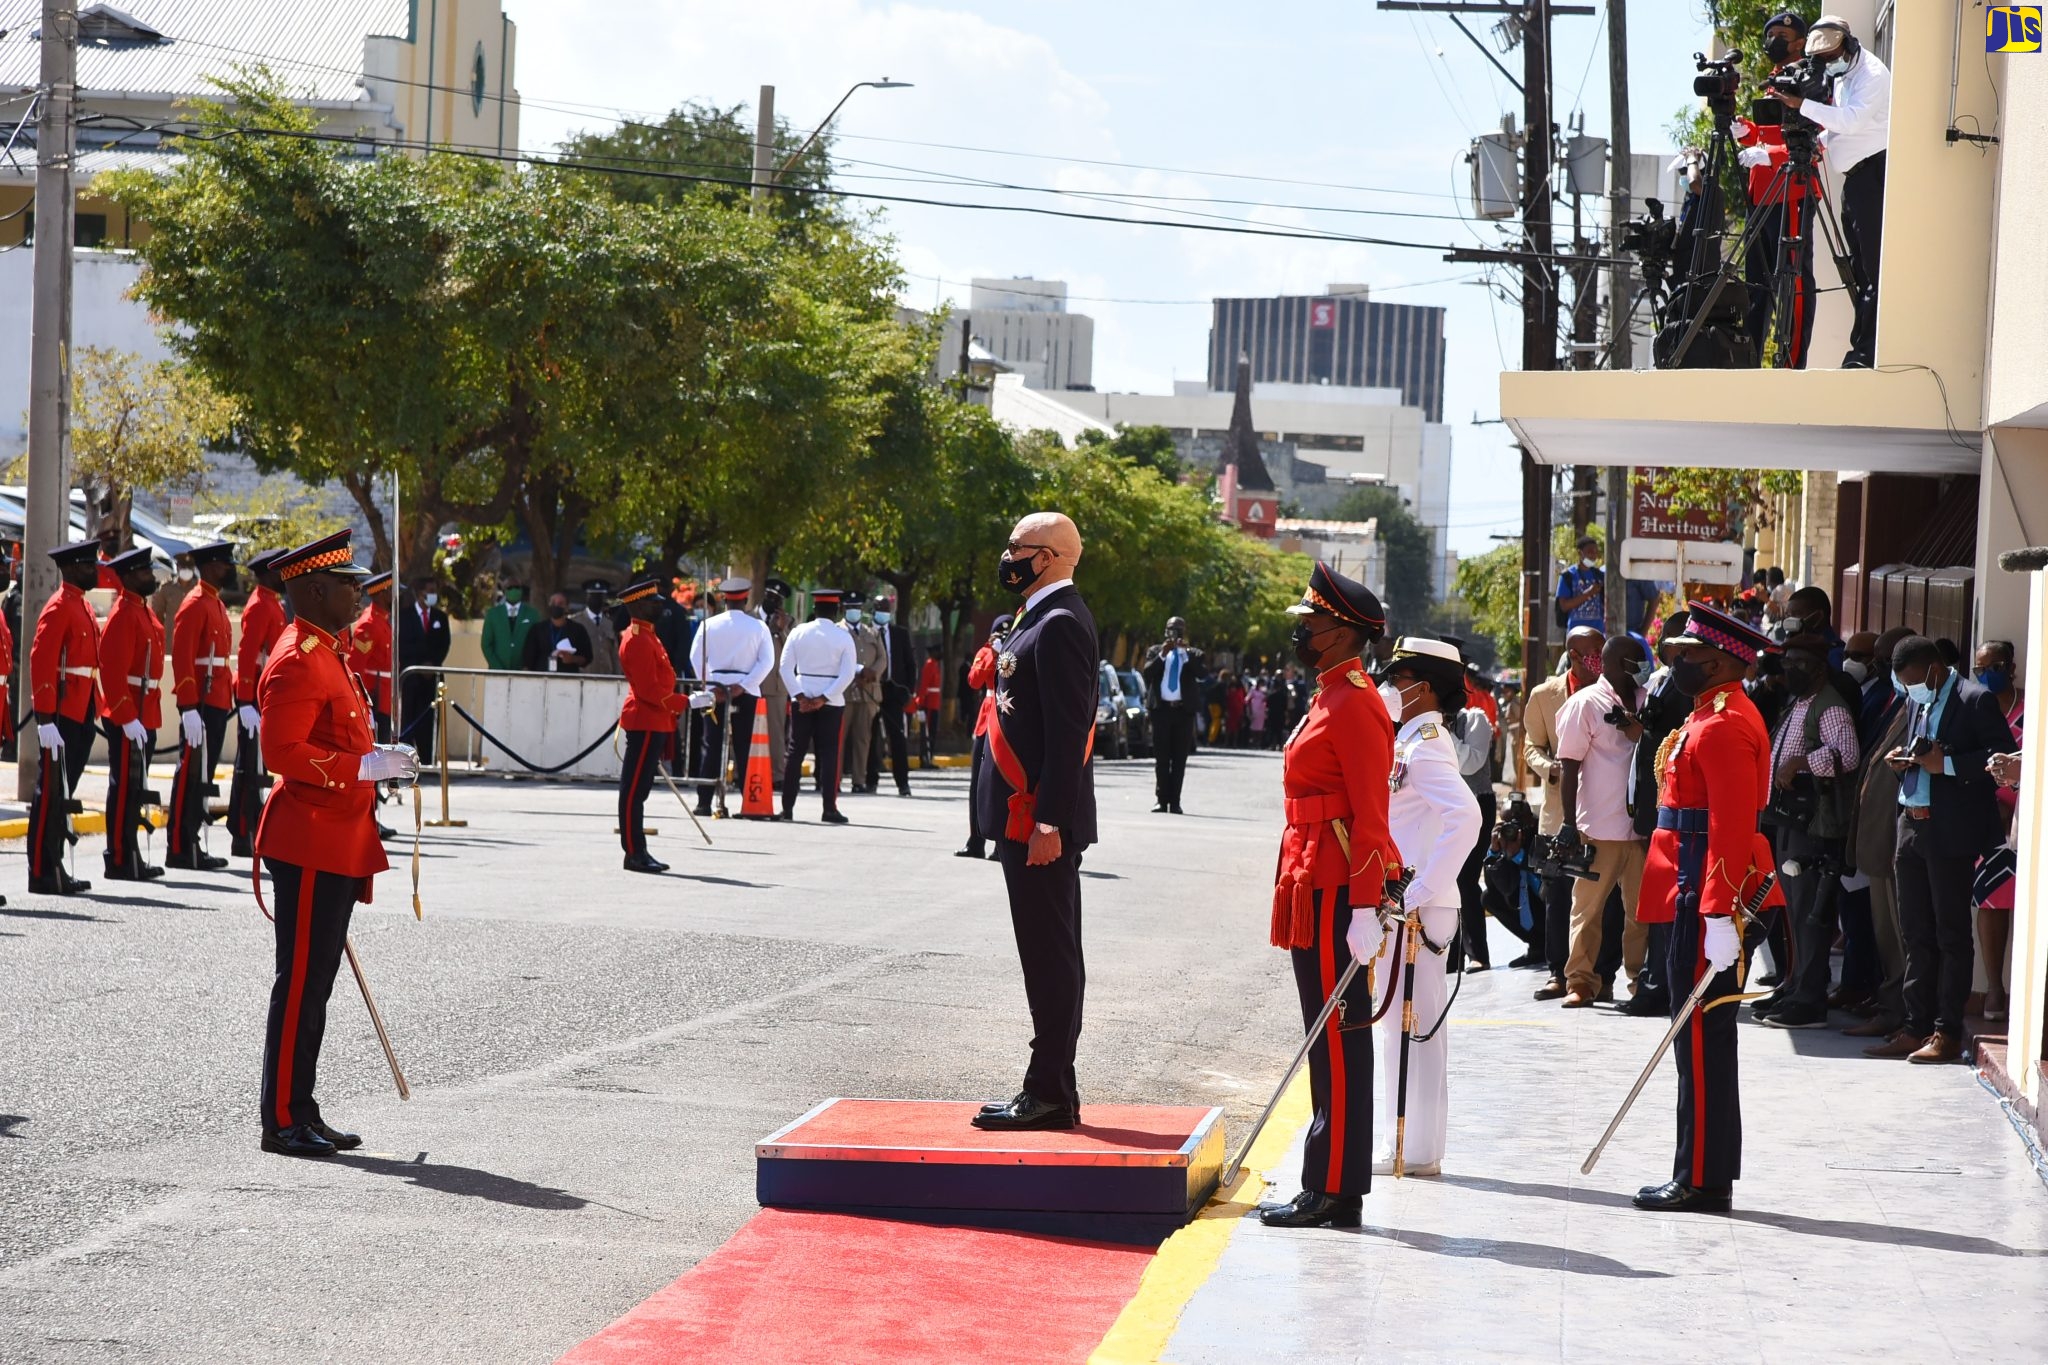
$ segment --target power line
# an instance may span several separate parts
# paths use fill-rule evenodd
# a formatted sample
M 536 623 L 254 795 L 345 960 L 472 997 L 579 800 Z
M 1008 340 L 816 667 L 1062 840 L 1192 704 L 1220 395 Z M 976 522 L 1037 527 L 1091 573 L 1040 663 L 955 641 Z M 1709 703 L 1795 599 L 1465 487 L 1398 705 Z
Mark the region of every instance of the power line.
M 1215 298 L 1185 299 L 1156 299 L 1069 294 L 1064 297 L 1069 301 L 1135 305 L 1212 307 Z M 1372 287 L 1375 294 L 1475 279 L 1475 275 L 1467 273 L 1458 275 Z M 904 277 L 959 288 L 973 288 L 973 282 L 956 280 L 937 275 L 903 270 Z

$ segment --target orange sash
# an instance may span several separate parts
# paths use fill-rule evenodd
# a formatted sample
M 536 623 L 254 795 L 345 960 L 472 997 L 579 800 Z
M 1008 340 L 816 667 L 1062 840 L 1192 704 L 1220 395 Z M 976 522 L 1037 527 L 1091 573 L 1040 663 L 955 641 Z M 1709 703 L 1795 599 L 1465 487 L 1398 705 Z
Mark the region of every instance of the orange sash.
M 991 706 L 987 735 L 990 757 L 1013 792 L 1009 795 L 1004 836 L 1014 842 L 1027 843 L 1035 829 L 1035 794 L 1022 764 L 1004 732 L 1000 708 Z M 1084 768 L 1091 760 L 1096 728 L 1091 724 L 1084 752 Z

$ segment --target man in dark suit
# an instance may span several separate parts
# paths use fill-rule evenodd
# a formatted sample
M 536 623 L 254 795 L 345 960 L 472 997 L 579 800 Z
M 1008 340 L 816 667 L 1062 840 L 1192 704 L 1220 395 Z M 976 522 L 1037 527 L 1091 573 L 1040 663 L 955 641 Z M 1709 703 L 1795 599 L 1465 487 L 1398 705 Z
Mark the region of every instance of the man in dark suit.
M 882 703 L 879 718 L 888 749 L 890 767 L 899 796 L 910 796 L 906 712 L 919 679 L 919 667 L 912 650 L 908 631 L 894 619 L 894 600 L 878 594 L 872 616 L 883 647 L 885 666 L 882 682 Z M 869 791 L 876 790 L 880 769 L 880 746 L 871 746 L 866 779 Z
M 1040 512 L 1018 522 L 997 569 L 1002 587 L 1023 597 L 1023 605 L 997 659 L 994 713 L 988 735 L 991 761 L 983 767 L 974 795 L 980 828 L 996 834 L 1033 1026 L 1030 1061 L 1021 1090 L 1008 1104 L 989 1104 L 973 1121 L 988 1130 L 1061 1129 L 1076 1127 L 1080 1107 L 1073 1064 L 1081 1025 L 1085 976 L 1081 932 L 1080 855 L 1096 838 L 1096 812 L 1090 765 L 1098 683 L 1097 626 L 1072 580 L 1083 549 L 1077 527 L 1064 514 Z
M 1155 766 L 1155 813 L 1182 814 L 1180 803 L 1188 756 L 1193 746 L 1197 713 L 1200 706 L 1201 651 L 1187 647 L 1187 625 L 1183 617 L 1169 617 L 1162 642 L 1147 651 L 1142 672 L 1150 703 L 1151 732 Z
M 449 652 L 451 637 L 447 616 L 439 607 L 438 579 L 429 573 L 411 579 L 408 596 L 397 612 L 397 643 L 400 671 L 416 666 L 442 666 Z M 432 762 L 436 754 L 433 703 L 436 691 L 436 677 L 429 674 L 404 675 L 400 692 L 402 740 L 413 745 L 424 762 Z
M 1935 642 L 1917 634 L 1899 641 L 1892 651 L 1893 669 L 1911 710 L 1905 743 L 1886 754 L 1886 762 L 1900 774 L 1894 867 L 1899 916 L 1906 957 L 1904 1030 L 1870 1056 L 1906 1057 L 1917 1064 L 1951 1062 L 1961 1059 L 1964 1004 L 1972 983 L 1973 945 L 1971 890 L 1977 859 L 2001 843 L 2004 830 L 1987 764 L 1991 756 L 2017 747 L 1995 696 L 1945 663 Z

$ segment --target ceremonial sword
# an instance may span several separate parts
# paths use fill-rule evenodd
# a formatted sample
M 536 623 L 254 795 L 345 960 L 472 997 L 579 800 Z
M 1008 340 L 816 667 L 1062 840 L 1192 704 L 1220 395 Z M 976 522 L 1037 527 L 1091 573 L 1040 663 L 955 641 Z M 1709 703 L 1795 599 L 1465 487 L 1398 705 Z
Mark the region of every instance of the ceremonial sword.
M 1703 973 L 1597 1143 L 1582 1164 L 1581 1174 L 1590 1174 L 1625 1117 L 1679 1033 L 1699 1007 L 1717 972 L 1710 971 Z M 1756 924 L 1755 918 L 1777 882 L 1776 871 L 1767 871 L 1759 889 L 1747 904 L 1738 907 L 1744 919 Z
M 1235 1178 L 1252 1146 L 1276 1109 L 1288 1086 L 1344 997 L 1362 963 L 1353 957 L 1307 1033 L 1306 1037 L 1280 1080 L 1264 1110 L 1235 1155 L 1225 1167 L 1218 1188 L 1228 1187 Z M 1404 867 L 1400 878 L 1388 887 L 1385 898 L 1398 906 L 1402 905 L 1407 890 L 1415 875 L 1413 869 Z

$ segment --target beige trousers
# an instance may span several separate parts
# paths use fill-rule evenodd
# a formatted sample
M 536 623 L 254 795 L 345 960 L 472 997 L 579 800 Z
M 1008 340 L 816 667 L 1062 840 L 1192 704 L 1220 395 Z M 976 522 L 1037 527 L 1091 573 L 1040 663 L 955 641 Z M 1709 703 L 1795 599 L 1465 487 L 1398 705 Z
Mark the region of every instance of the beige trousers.
M 1624 904 L 1623 961 L 1633 994 L 1646 954 L 1648 931 L 1636 916 L 1648 845 L 1640 840 L 1587 841 L 1594 850 L 1594 880 L 1574 880 L 1566 979 L 1568 989 L 1589 997 L 1597 994 L 1600 985 L 1595 967 L 1603 942 L 1603 911 L 1612 891 L 1619 884 Z

